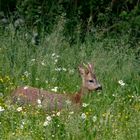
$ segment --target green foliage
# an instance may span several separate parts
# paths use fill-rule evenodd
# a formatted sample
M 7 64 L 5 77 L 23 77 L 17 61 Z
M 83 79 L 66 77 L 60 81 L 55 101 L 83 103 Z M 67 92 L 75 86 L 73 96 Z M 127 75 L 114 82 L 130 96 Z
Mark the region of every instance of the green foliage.
M 67 40 L 71 43 L 76 43 L 77 35 L 78 37 L 80 33 L 80 37 L 79 38 L 83 43 L 87 34 L 92 33 L 95 27 L 99 27 L 104 31 L 106 36 L 106 31 L 109 32 L 116 32 L 120 33 L 124 31 L 128 31 L 132 32 L 130 37 L 130 39 L 133 34 L 137 36 L 138 33 L 137 28 L 135 22 L 140 23 L 134 19 L 134 22 L 132 22 L 132 19 L 138 16 L 139 16 L 139 0 L 133 0 L 135 1 L 129 0 L 124 1 L 120 0 L 111 0 L 113 1 L 108 0 L 104 1 L 92 0 L 83 1 L 75 0 L 46 0 L 18 0 L 20 1 L 15 0 L 5 1 L 6 0 L 1 0 L 1 6 L 0 11 L 4 11 L 5 15 L 8 15 L 8 17 L 13 18 L 13 22 L 19 18 L 20 18 L 24 19 L 25 23 L 25 25 L 29 28 L 36 28 L 39 33 L 41 31 L 39 30 L 44 30 L 48 33 L 52 33 L 50 32 L 53 31 L 54 26 L 58 21 L 61 17 L 65 18 L 66 22 L 64 25 L 65 26 L 64 30 L 64 34 Z M 130 31 L 129 26 L 135 26 L 133 30 L 134 31 Z M 2 8 L 5 7 L 4 9 Z M 78 30 L 78 35 L 77 33 Z
M 139 1 L 134 1 L 128 0 L 119 4 L 120 0 L 110 6 L 110 1 L 99 1 L 95 0 L 91 1 L 68 0 L 56 1 L 34 0 L 23 0 L 21 1 L 16 1 L 16 11 L 14 7 L 13 13 L 7 14 L 0 13 L 0 139 L 6 139 L 10 140 L 21 139 L 26 140 L 31 139 L 36 140 L 40 139 L 45 140 L 57 139 L 72 140 L 86 139 L 91 140 L 95 139 L 104 140 L 114 139 L 119 140 L 132 139 L 136 140 L 140 138 L 140 80 L 140 41 L 139 43 L 140 30 Z M 22 107 L 17 105 L 8 103 L 11 93 L 16 87 L 27 85 L 48 90 L 49 91 L 56 90 L 60 93 L 72 94 L 80 89 L 81 80 L 78 73 L 77 68 L 81 63 L 93 62 L 95 67 L 95 71 L 98 79 L 103 87 L 103 90 L 99 92 L 94 92 L 83 98 L 82 108 L 78 110 L 72 107 L 68 110 L 66 109 L 59 112 L 46 112 L 38 106 L 35 107 L 26 105 Z M 1 1 L 6 7 L 10 7 L 9 1 Z M 6 13 L 7 11 L 2 10 Z
M 139 131 L 140 117 L 140 75 L 139 62 L 136 58 L 134 50 L 130 48 L 129 40 L 129 36 L 124 33 L 122 36 L 109 35 L 101 39 L 100 37 L 100 31 L 97 35 L 97 31 L 95 38 L 89 36 L 83 44 L 77 40 L 76 44 L 71 44 L 63 37 L 63 24 L 66 20 L 60 20 L 55 26 L 52 33 L 48 35 L 44 32 L 40 32 L 41 37 L 38 45 L 34 44 L 30 35 L 30 31 L 26 28 L 20 26 L 19 30 L 15 30 L 15 28 L 11 23 L 4 32 L 0 32 L 0 40 L 1 44 L 0 53 L 0 126 L 0 139 L 8 139 L 12 140 L 17 139 L 36 139 L 34 140 L 43 139 L 64 139 L 68 140 L 75 139 L 73 140 L 86 139 L 96 139 L 103 140 L 114 139 L 118 140 L 123 139 L 139 139 L 140 135 Z M 55 88 L 61 93 L 71 94 L 79 90 L 81 81 L 80 77 L 79 77 L 77 68 L 79 64 L 84 63 L 93 62 L 95 66 L 95 71 L 98 79 L 103 86 L 103 90 L 99 92 L 94 92 L 84 98 L 81 109 L 70 108 L 72 110 L 63 110 L 60 112 L 45 112 L 39 107 L 28 106 L 9 105 L 7 102 L 7 98 L 9 98 L 12 90 L 19 86 L 29 85 L 32 86 L 45 89 L 49 91 Z

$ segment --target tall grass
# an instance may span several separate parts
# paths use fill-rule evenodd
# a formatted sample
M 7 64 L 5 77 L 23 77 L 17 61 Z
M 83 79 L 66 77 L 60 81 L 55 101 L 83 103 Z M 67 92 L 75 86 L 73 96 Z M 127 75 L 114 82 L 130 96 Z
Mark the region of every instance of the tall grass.
M 17 31 L 11 26 L 4 32 L 0 34 L 0 111 L 0 140 L 15 140 L 19 139 L 22 140 L 57 139 L 80 140 L 78 139 L 87 140 L 107 140 L 111 139 L 126 140 L 138 140 L 140 136 L 140 75 L 139 64 L 136 60 L 133 51 L 129 49 L 129 44 L 126 43 L 127 36 L 113 38 L 109 36 L 102 40 L 96 40 L 92 41 L 88 37 L 84 43 L 77 43 L 71 46 L 65 39 L 62 34 L 62 25 L 58 24 L 52 34 L 46 36 L 41 32 L 40 44 L 35 46 L 32 42 L 32 37 L 27 29 Z M 87 105 L 82 107 L 80 111 L 78 111 L 73 108 L 71 111 L 67 110 L 63 110 L 60 112 L 44 112 L 41 108 L 37 107 L 36 108 L 29 106 L 20 107 L 16 105 L 9 106 L 6 102 L 5 99 L 10 96 L 12 90 L 19 86 L 28 85 L 40 88 L 46 89 L 49 91 L 56 87 L 59 92 L 71 94 L 75 92 L 80 88 L 81 80 L 78 74 L 77 66 L 82 63 L 91 62 L 95 64 L 95 71 L 98 79 L 103 86 L 103 90 L 99 92 L 94 92 L 82 100 Z M 121 79 L 124 84 L 119 83 Z

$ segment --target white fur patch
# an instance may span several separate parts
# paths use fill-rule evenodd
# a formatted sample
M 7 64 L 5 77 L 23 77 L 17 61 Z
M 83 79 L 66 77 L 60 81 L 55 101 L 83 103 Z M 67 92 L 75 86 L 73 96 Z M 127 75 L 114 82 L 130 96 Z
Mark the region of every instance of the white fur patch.
M 24 89 L 28 89 L 28 86 L 25 86 Z

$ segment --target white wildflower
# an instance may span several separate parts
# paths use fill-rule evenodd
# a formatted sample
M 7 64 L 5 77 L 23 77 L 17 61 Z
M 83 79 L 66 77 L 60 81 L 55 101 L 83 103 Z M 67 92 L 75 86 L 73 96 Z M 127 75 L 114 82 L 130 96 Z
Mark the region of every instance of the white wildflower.
M 26 77 L 29 77 L 30 73 L 27 71 L 25 71 L 24 74 Z
M 56 59 L 54 60 L 55 64 L 58 62 L 58 59 Z
M 82 106 L 82 107 L 86 107 L 90 104 L 83 103 Z
M 41 63 L 42 66 L 45 66 L 45 62 L 43 60 Z
M 47 126 L 51 123 L 49 121 L 45 121 L 43 124 L 43 126 Z
M 25 123 L 23 120 L 22 122 L 23 126 Z
M 54 57 L 58 58 L 61 56 L 57 55 Z
M 31 59 L 31 62 L 35 62 L 35 59 Z
M 41 108 L 42 106 L 42 104 L 38 104 L 38 108 Z
M 39 78 L 34 79 L 37 81 L 39 81 Z
M 0 108 L 0 112 L 3 112 L 5 110 L 1 105 Z
M 51 116 L 47 116 L 46 119 L 47 121 L 51 121 L 52 120 Z
M 55 58 L 59 58 L 61 56 L 57 55 L 55 54 L 57 53 L 52 53 L 52 57 Z
M 115 97 L 115 94 L 112 94 L 113 97 Z
M 20 126 L 21 130 L 22 128 L 23 130 L 25 123 L 23 120 Z
M 87 117 L 85 113 L 82 113 L 81 116 L 82 119 L 86 119 L 86 117 Z
M 60 116 L 60 112 L 57 112 L 56 115 L 59 116 Z
M 67 71 L 67 69 L 66 68 L 62 68 L 63 71 Z
M 97 116 L 93 116 L 92 120 L 94 121 L 92 122 L 96 122 L 97 120 Z
M 133 94 L 131 97 L 134 98 Z
M 14 26 L 17 27 L 18 27 L 24 24 L 25 21 L 22 19 L 21 18 L 17 19 L 14 23 Z
M 41 100 L 39 98 L 37 101 L 38 104 L 41 104 Z
M 18 107 L 17 110 L 19 112 L 23 111 L 22 110 L 22 107 Z
M 69 105 L 71 105 L 71 101 L 70 100 L 66 100 L 66 104 Z
M 37 100 L 38 106 L 38 107 L 42 107 L 41 100 L 39 99 Z
M 20 101 L 21 100 L 19 96 L 17 99 L 17 101 Z
M 125 82 L 124 84 L 123 80 L 119 80 L 118 82 L 121 86 L 125 86 Z
M 57 115 L 53 114 L 52 113 L 52 117 L 55 117 Z
M 22 130 L 24 127 L 24 125 L 21 124 L 20 127 Z
M 53 53 L 52 56 L 53 57 L 57 54 Z
M 45 83 L 48 84 L 48 81 L 46 79 Z
M 68 113 L 70 114 L 68 115 L 71 115 L 75 113 L 72 111 Z
M 61 71 L 61 68 L 55 68 L 55 71 Z
M 59 87 L 53 87 L 55 88 L 51 89 L 53 92 L 57 92 L 58 88 Z
M 48 126 L 51 122 L 52 119 L 51 116 L 47 116 L 46 119 L 46 120 L 43 124 L 43 126 Z
M 65 68 L 57 67 L 59 68 L 55 68 L 55 71 L 67 71 L 66 68 Z

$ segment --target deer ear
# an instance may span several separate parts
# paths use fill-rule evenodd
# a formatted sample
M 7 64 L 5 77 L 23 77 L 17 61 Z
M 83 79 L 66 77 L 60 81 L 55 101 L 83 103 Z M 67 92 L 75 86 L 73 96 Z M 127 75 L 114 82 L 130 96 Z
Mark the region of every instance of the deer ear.
M 93 64 L 89 63 L 88 64 L 88 69 L 91 73 L 94 69 L 94 68 Z
M 78 68 L 81 75 L 85 75 L 85 69 L 83 67 L 79 66 Z

